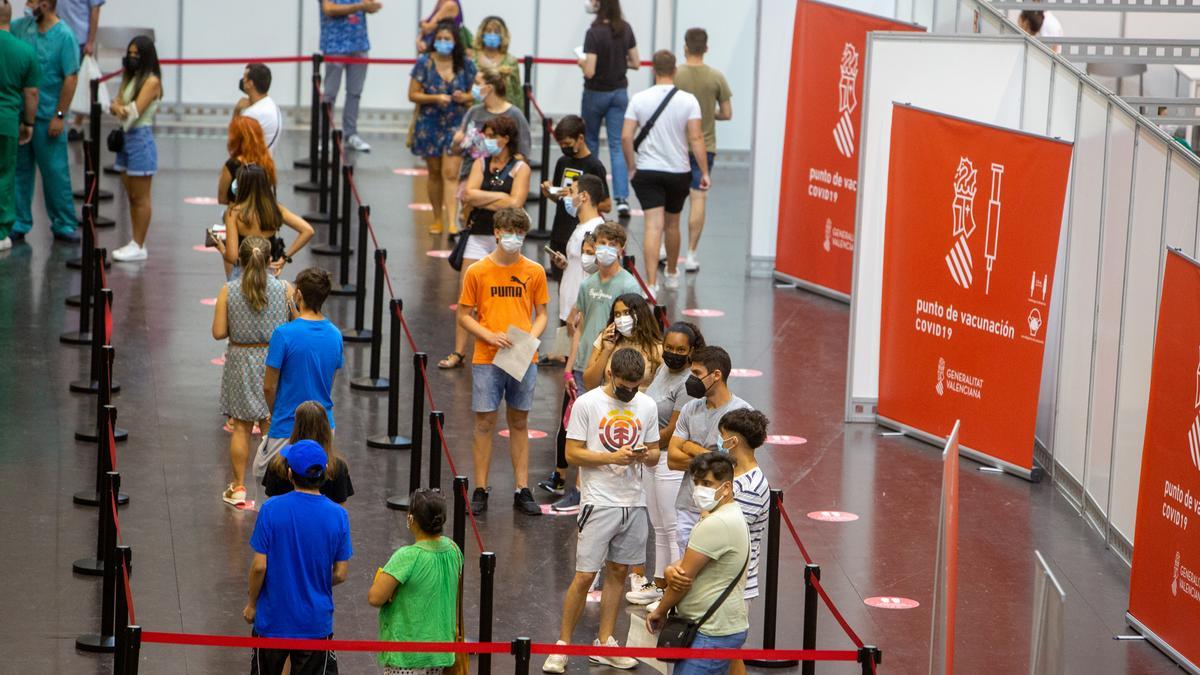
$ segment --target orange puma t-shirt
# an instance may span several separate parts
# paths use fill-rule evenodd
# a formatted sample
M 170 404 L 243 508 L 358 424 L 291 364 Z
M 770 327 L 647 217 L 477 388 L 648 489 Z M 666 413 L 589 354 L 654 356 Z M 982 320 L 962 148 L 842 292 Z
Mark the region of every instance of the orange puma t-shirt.
M 497 333 L 505 333 L 510 325 L 527 332 L 531 331 L 534 306 L 546 305 L 549 301 L 545 271 L 542 266 L 523 256 L 516 263 L 507 266 L 499 265 L 489 255 L 473 264 L 466 270 L 459 306 L 470 306 L 476 309 L 478 321 L 487 329 Z M 491 364 L 497 352 L 497 348 L 480 339 L 476 339 L 473 364 Z M 532 360 L 538 360 L 536 353 Z

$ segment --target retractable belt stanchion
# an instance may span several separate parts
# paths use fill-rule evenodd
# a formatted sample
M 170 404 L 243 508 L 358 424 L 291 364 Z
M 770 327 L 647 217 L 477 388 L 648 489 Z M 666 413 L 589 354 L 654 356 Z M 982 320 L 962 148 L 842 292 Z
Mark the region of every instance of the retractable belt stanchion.
M 140 658 L 141 636 L 142 630 L 140 626 L 136 625 L 130 625 L 127 629 L 127 638 L 126 649 L 128 655 L 126 659 L 126 669 L 124 675 L 138 675 L 138 671 Z
M 386 271 L 386 249 L 375 249 L 375 274 L 374 278 L 372 324 L 370 339 L 369 373 L 367 377 L 353 378 L 350 383 L 351 388 L 366 391 L 386 391 L 389 387 L 388 380 L 380 377 L 381 361 L 382 321 L 384 286 Z M 393 341 L 396 342 L 398 361 L 399 335 L 393 335 Z
M 321 177 L 326 169 L 330 138 L 330 127 L 332 122 L 328 108 L 323 102 L 319 101 L 315 111 L 317 115 L 313 122 L 317 129 L 318 137 L 318 144 L 314 146 L 313 163 L 310 167 L 310 180 L 294 184 L 293 189 L 298 192 L 313 193 L 319 193 L 321 189 Z
M 115 592 L 116 615 L 114 625 L 114 654 L 113 671 L 114 675 L 122 675 L 127 672 L 129 655 L 129 636 L 128 632 L 130 609 L 128 599 L 126 592 L 126 582 L 131 566 L 131 547 L 118 544 L 115 548 L 118 568 L 116 578 L 118 587 Z
M 531 119 L 530 114 L 530 104 L 532 92 L 532 79 L 534 59 L 533 55 L 526 55 L 523 59 L 523 84 L 524 102 L 522 111 L 526 120 Z
M 112 192 L 100 189 L 98 181 L 100 172 L 99 165 L 100 117 L 102 113 L 98 98 L 100 79 L 89 80 L 89 126 L 88 133 L 84 140 L 89 141 L 95 146 L 93 154 L 85 145 L 85 177 L 83 190 L 73 192 L 73 198 L 83 200 L 87 200 L 90 194 L 94 201 L 111 200 L 113 196 Z M 92 182 L 96 184 L 93 192 Z
M 402 302 L 396 299 L 391 301 L 392 319 L 388 387 L 388 416 L 386 434 L 368 437 L 367 442 L 369 447 L 384 449 L 415 449 L 419 452 L 422 443 L 421 428 L 424 407 L 423 388 L 424 383 L 422 366 L 427 362 L 427 355 L 420 351 L 413 355 L 414 376 L 413 381 L 413 404 L 411 437 L 400 436 L 398 431 L 399 403 L 399 382 L 400 342 Z
M 99 389 L 97 397 L 96 416 L 97 421 L 102 418 L 104 408 L 112 404 L 112 395 L 113 389 L 112 370 L 115 357 L 114 348 L 110 345 L 103 345 L 98 356 L 98 366 L 95 376 L 99 385 Z M 84 442 L 95 442 L 99 440 L 99 435 L 102 431 L 98 424 L 94 424 L 90 427 L 74 432 L 76 440 Z M 113 428 L 113 441 L 122 442 L 128 440 L 128 430 L 118 427 Z M 82 502 L 90 505 L 92 502 Z
M 461 551 L 465 549 L 465 537 L 466 511 L 469 507 L 466 500 L 469 484 L 468 478 L 464 476 L 455 476 L 453 482 L 454 503 L 452 529 L 452 538 Z
M 370 342 L 372 338 L 372 331 L 365 329 L 366 258 L 368 229 L 367 219 L 369 212 L 369 206 L 361 205 L 359 209 L 358 236 L 358 251 L 356 277 L 355 316 L 353 329 L 346 329 L 342 331 L 343 340 L 349 342 Z M 345 172 L 350 167 L 344 167 Z
M 872 645 L 866 645 L 858 650 L 859 656 L 858 660 L 862 667 L 861 671 L 863 675 L 874 675 L 875 671 L 875 665 L 882 663 L 882 653 L 878 648 Z
M 69 383 L 69 391 L 76 393 L 99 393 L 104 385 L 100 374 L 101 356 L 101 348 L 111 344 L 111 338 L 108 334 L 107 326 L 112 300 L 112 290 L 101 287 L 103 281 L 97 273 L 92 284 L 92 320 L 91 335 L 96 338 L 91 341 L 89 374 L 87 378 Z M 107 385 L 110 386 L 109 394 L 120 391 L 120 384 L 113 380 L 110 369 Z M 94 254 L 97 261 L 103 254 L 103 249 L 97 249 Z
M 414 404 L 412 426 L 412 437 L 408 447 L 410 451 L 409 484 L 408 494 L 388 498 L 387 505 L 390 509 L 407 510 L 409 506 L 408 496 L 421 487 L 422 460 L 421 456 L 422 444 L 421 429 L 423 410 L 423 399 L 416 387 L 421 384 L 420 366 L 426 362 L 426 353 L 417 353 L 414 357 L 414 366 L 419 369 L 414 384 Z M 431 447 L 436 445 L 440 448 L 440 436 L 438 432 L 438 426 L 444 419 L 440 412 L 434 412 L 430 413 L 430 439 Z M 435 484 L 430 488 L 437 488 Z
M 479 619 L 478 638 L 479 642 L 492 642 L 494 581 L 496 561 L 496 555 L 492 552 L 481 552 L 480 557 L 480 571 L 481 575 L 480 584 Z M 491 669 L 491 654 L 480 653 L 478 657 L 478 664 L 477 671 L 478 675 L 490 675 Z
M 429 418 L 430 435 L 429 452 L 428 488 L 441 491 L 441 473 L 442 447 L 441 438 L 437 431 L 439 427 L 444 428 L 444 413 L 440 411 L 430 411 Z M 420 447 L 419 438 L 415 444 L 416 449 Z
M 320 164 L 318 168 L 318 207 L 316 211 L 305 213 L 302 217 L 309 222 L 320 224 L 332 223 L 333 213 L 330 207 L 331 191 L 336 190 L 340 170 L 337 168 L 340 164 L 339 142 L 342 134 L 341 130 L 333 130 L 332 103 L 323 103 L 322 108 L 322 142 L 320 150 Z
M 519 637 L 512 641 L 511 652 L 515 657 L 514 675 L 529 675 L 531 656 L 531 639 L 527 637 Z
M 95 296 L 99 276 L 98 267 L 106 257 L 106 250 L 92 247 L 88 250 L 91 238 L 85 229 L 84 269 L 82 270 L 78 330 L 60 334 L 59 341 L 65 344 L 82 345 L 90 345 L 93 337 L 91 327 L 94 312 Z
M 350 233 L 352 190 L 350 174 L 342 165 L 340 149 L 334 156 L 333 164 L 334 170 L 331 174 L 330 220 L 329 225 L 328 246 L 337 248 L 339 259 L 338 283 L 331 289 L 332 296 L 353 297 L 357 295 L 357 286 L 350 282 L 350 257 L 353 251 L 350 245 Z M 342 133 L 339 129 L 335 134 L 335 148 L 339 147 Z
M 542 117 L 543 140 L 541 151 L 541 164 L 539 170 L 539 185 L 544 183 L 548 180 L 547 173 L 549 165 L 550 151 L 550 146 L 553 135 L 552 118 Z M 527 237 L 536 240 L 548 240 L 552 233 L 546 229 L 549 201 L 544 193 L 539 189 L 537 191 L 539 208 L 537 229 L 528 232 Z
M 782 490 L 772 489 L 770 495 L 765 577 L 765 600 L 762 649 L 766 650 L 775 649 L 779 584 L 779 553 L 781 529 L 779 505 L 783 498 Z M 816 649 L 816 623 L 817 595 L 810 582 L 810 573 L 815 574 L 819 580 L 820 567 L 814 564 L 805 567 L 805 620 L 803 634 L 804 640 L 803 649 Z M 765 668 L 793 668 L 799 663 L 794 660 L 756 660 L 747 660 L 748 665 Z M 816 662 L 805 661 L 803 675 L 812 675 L 811 668 Z
M 89 489 L 78 491 L 72 497 L 74 503 L 83 506 L 96 506 L 102 503 L 102 484 L 106 473 L 116 469 L 112 461 L 112 457 L 115 450 L 112 446 L 113 435 L 109 433 L 109 429 L 116 430 L 117 411 L 113 405 L 105 405 L 101 410 L 97 425 L 97 443 L 96 476 L 94 489 Z M 128 494 L 117 492 L 117 503 L 122 506 L 128 504 L 129 500 Z M 98 544 L 97 560 L 102 559 L 102 550 Z M 103 521 L 103 512 L 100 517 Z
M 102 514 L 107 513 L 108 522 L 104 534 L 104 553 L 102 567 L 103 576 L 101 606 L 102 604 L 100 633 L 80 635 L 75 642 L 76 648 L 83 651 L 105 653 L 115 651 L 114 626 L 117 558 L 116 545 L 116 524 L 113 519 L 110 495 L 119 490 L 120 478 L 117 472 L 108 472 L 103 485 L 102 495 L 103 501 L 100 509 Z
M 309 150 L 309 157 L 295 160 L 293 166 L 297 168 L 310 168 L 310 180 L 316 182 L 316 174 L 313 170 L 319 159 L 319 152 L 318 148 L 319 140 L 319 120 L 321 101 L 321 65 L 323 61 L 323 56 L 316 52 L 312 56 L 311 94 Z
M 81 274 L 80 281 L 80 294 L 68 296 L 64 302 L 69 306 L 80 307 L 84 301 L 83 298 L 91 293 L 94 274 L 92 270 L 93 259 L 93 251 L 95 247 L 94 215 L 95 211 L 95 205 L 85 203 L 81 210 L 82 214 L 81 253 L 79 258 Z M 90 142 L 84 140 L 85 146 Z

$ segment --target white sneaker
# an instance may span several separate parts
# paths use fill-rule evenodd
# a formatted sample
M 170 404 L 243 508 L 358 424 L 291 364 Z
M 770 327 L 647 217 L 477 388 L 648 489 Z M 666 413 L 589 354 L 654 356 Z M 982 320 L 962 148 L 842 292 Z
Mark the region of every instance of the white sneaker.
M 625 598 L 630 604 L 639 605 L 647 605 L 661 599 L 664 592 L 652 583 L 646 583 L 639 588 L 626 593 Z
M 661 289 L 660 287 L 660 283 L 657 279 L 654 283 L 649 285 L 648 287 L 651 293 L 656 299 Z
M 665 263 L 668 257 L 667 251 L 665 247 L 665 243 L 661 244 L 660 243 L 659 260 L 660 263 Z
M 371 152 L 371 146 L 357 134 L 349 136 L 346 140 L 346 144 L 351 150 L 362 152 Z
M 669 290 L 678 289 L 680 282 L 679 278 L 681 274 L 677 271 L 676 273 L 672 274 L 665 272 L 663 274 L 665 288 Z
M 656 600 L 645 607 L 646 611 L 650 613 L 654 612 L 659 606 L 660 602 Z
M 615 656 L 589 656 L 589 662 L 599 665 L 606 665 L 610 667 L 627 670 L 636 668 L 637 664 L 637 660 L 631 657 Z M 611 635 L 603 646 L 598 639 L 593 641 L 593 646 L 620 647 L 619 642 Z
M 650 582 L 646 577 L 636 573 L 631 573 L 628 577 L 630 584 L 630 590 L 638 590 Z
M 542 667 L 542 671 L 546 673 L 554 673 L 561 674 L 565 672 L 568 661 L 567 655 L 555 654 L 550 654 L 546 659 Z M 566 645 L 565 641 L 557 640 L 555 645 Z
M 695 272 L 699 270 L 700 266 L 694 251 L 689 251 L 686 257 L 684 265 L 684 270 L 687 272 Z
M 11 238 L 7 236 L 0 240 L 0 251 L 12 249 L 12 243 Z
M 147 259 L 147 249 L 133 241 L 131 241 L 124 246 L 113 251 L 112 256 L 115 261 L 126 262 L 143 261 Z

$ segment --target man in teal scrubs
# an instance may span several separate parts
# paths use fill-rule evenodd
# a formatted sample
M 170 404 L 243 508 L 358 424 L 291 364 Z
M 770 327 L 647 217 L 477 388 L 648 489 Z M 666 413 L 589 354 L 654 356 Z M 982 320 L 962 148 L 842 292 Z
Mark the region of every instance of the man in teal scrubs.
M 14 200 L 14 179 L 19 145 L 31 141 L 38 99 L 39 65 L 33 49 L 9 33 L 12 8 L 8 2 L 0 0 L 0 251 L 11 248 L 10 232 L 15 219 Z
M 32 227 L 31 205 L 34 188 L 35 164 L 41 175 L 46 208 L 55 240 L 79 242 L 78 223 L 74 210 L 64 115 L 68 112 L 76 87 L 80 63 L 78 43 L 70 28 L 59 20 L 56 13 L 57 0 L 26 0 L 26 17 L 12 23 L 12 34 L 34 48 L 42 73 L 39 89 L 39 99 L 32 143 L 19 147 L 17 166 L 17 216 L 11 236 L 14 240 L 22 240 Z

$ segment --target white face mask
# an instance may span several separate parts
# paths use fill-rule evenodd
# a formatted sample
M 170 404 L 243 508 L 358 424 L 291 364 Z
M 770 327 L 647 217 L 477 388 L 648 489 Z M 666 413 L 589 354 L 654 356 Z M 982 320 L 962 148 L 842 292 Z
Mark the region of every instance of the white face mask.
M 719 500 L 716 495 L 717 488 L 702 486 L 693 486 L 693 499 L 694 503 L 701 511 L 710 512 L 716 507 Z
M 596 14 L 598 10 L 595 0 L 584 0 L 585 11 L 589 14 Z
M 582 267 L 585 273 L 590 275 L 596 272 L 598 268 L 595 254 L 582 254 L 581 259 Z
M 500 247 L 509 254 L 515 253 L 521 250 L 524 239 L 522 235 L 508 233 L 501 235 L 499 242 Z
M 629 337 L 631 335 L 635 322 L 633 315 L 623 315 L 615 318 L 614 321 L 614 325 L 620 334 L 625 337 Z

